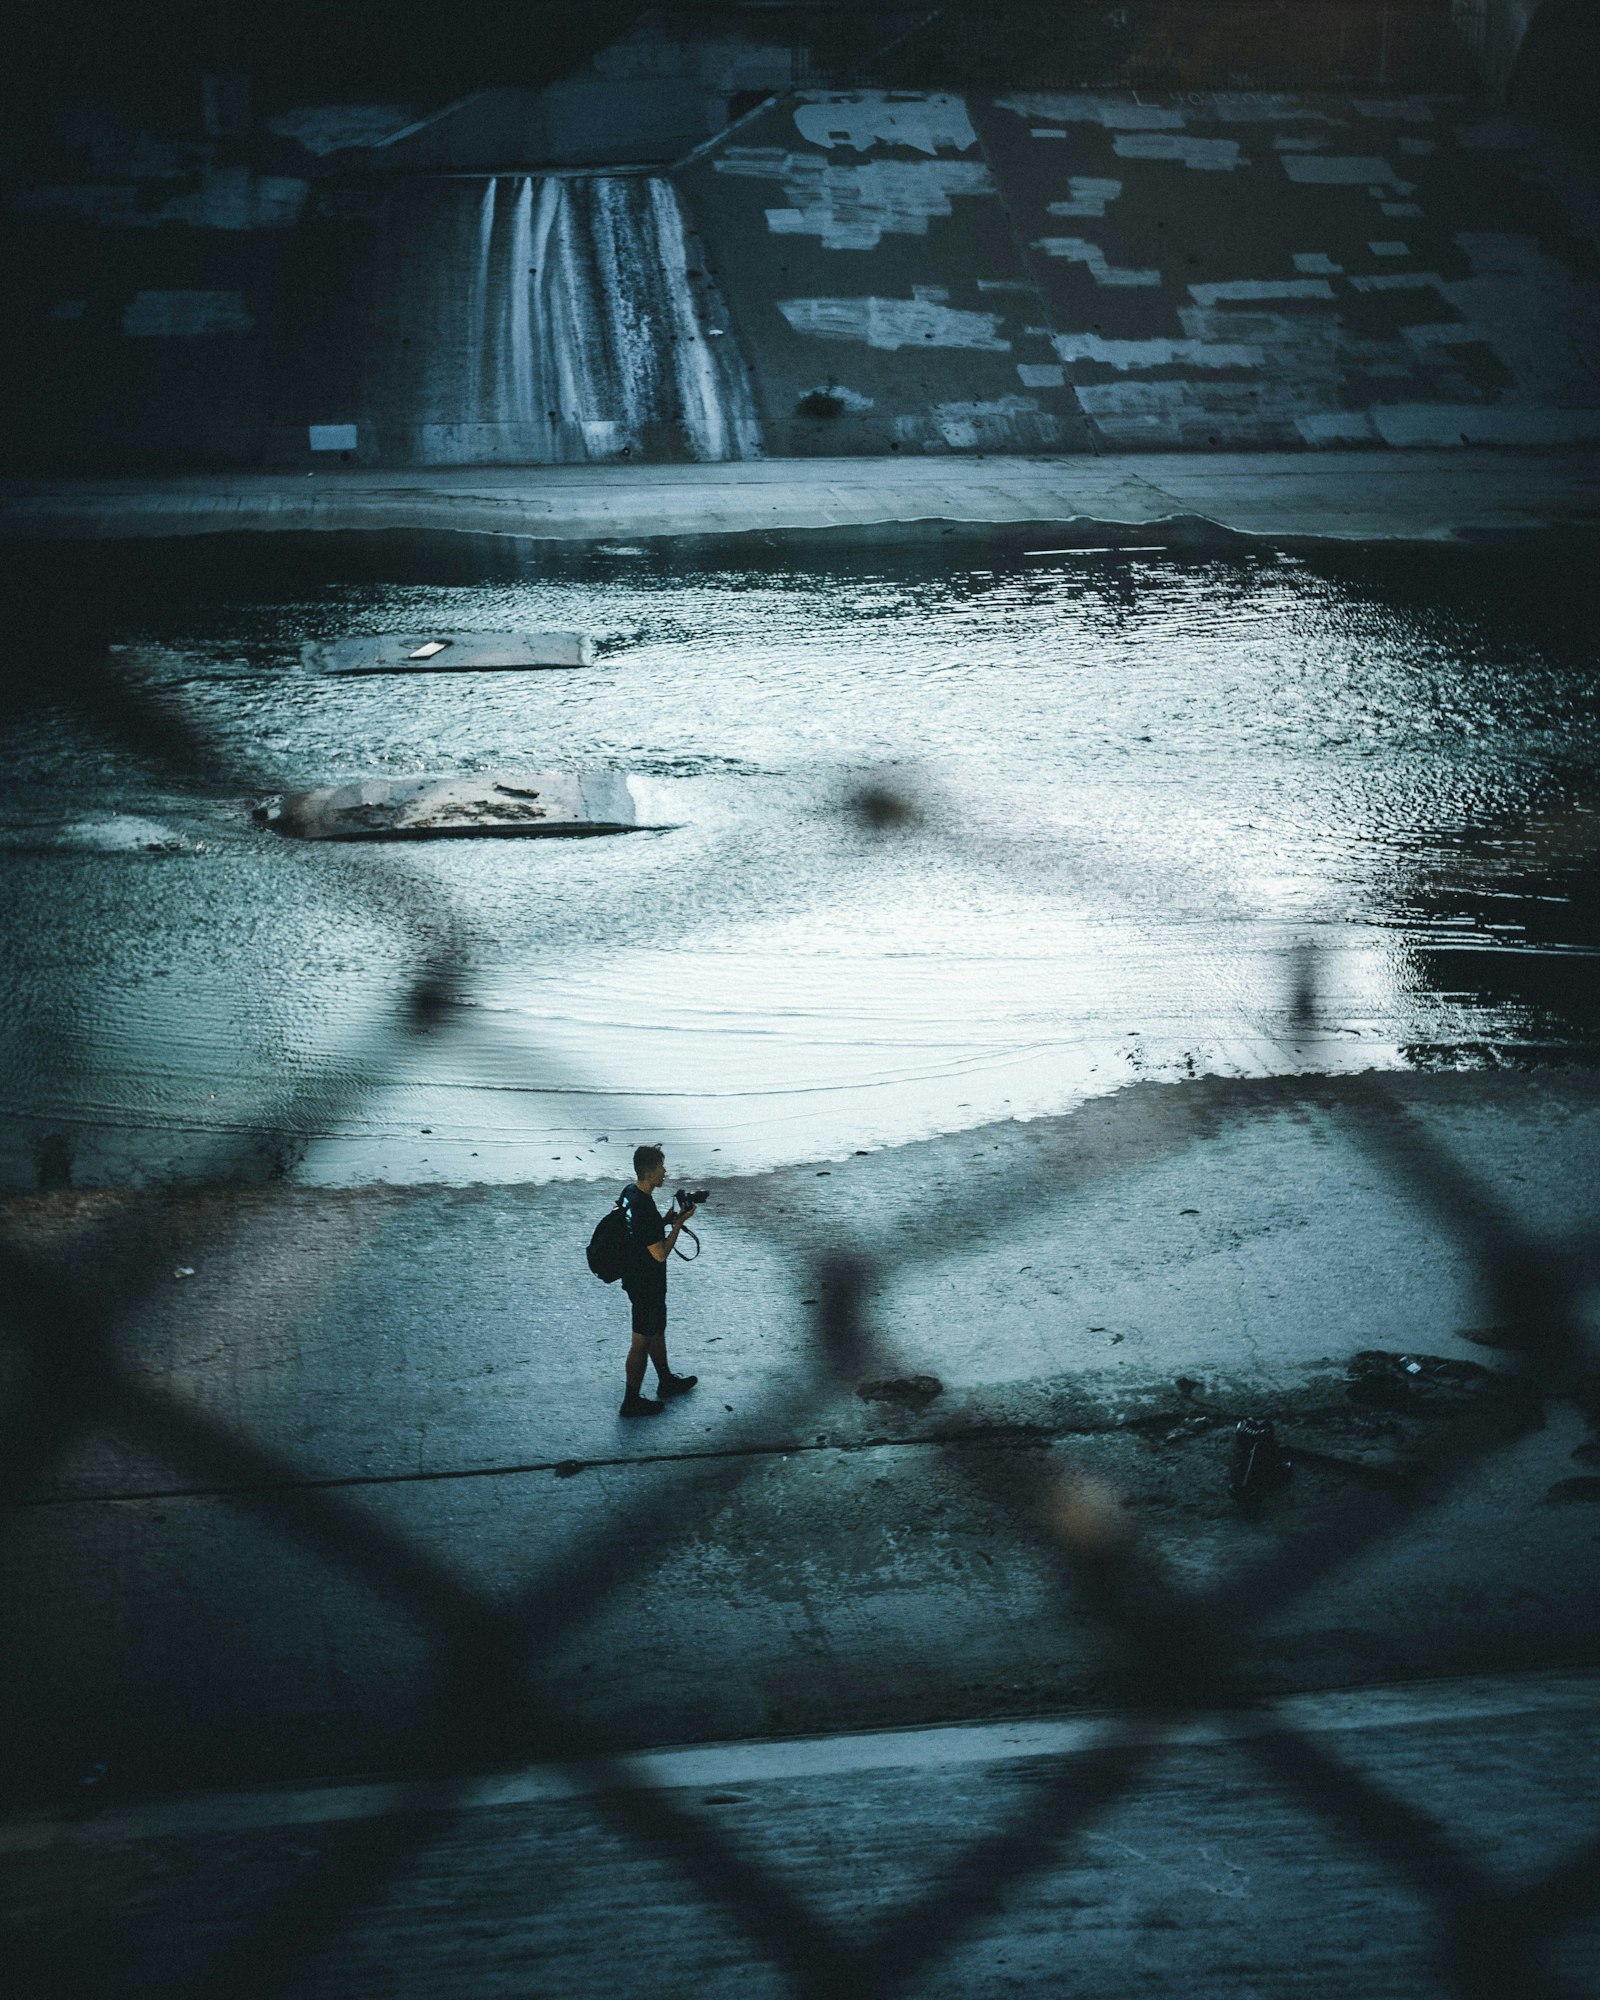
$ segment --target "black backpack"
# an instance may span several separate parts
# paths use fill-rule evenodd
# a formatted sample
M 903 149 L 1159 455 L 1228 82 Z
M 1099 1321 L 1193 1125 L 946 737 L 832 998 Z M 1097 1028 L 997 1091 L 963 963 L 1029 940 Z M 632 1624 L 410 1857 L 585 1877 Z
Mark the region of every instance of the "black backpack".
M 615 1205 L 601 1218 L 590 1239 L 586 1254 L 589 1267 L 596 1277 L 607 1284 L 619 1281 L 627 1268 L 631 1243 L 631 1234 L 622 1199 L 620 1195 Z

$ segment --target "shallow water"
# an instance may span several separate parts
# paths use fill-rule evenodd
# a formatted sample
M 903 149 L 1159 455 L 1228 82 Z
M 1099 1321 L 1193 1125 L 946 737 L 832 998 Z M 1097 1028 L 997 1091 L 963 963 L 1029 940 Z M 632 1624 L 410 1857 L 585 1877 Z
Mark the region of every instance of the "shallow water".
M 1133 1078 L 1590 1058 L 1596 1047 L 1597 658 L 1579 582 L 1593 555 L 1559 548 L 1029 554 L 1073 538 L 1036 532 L 867 544 L 806 537 L 577 550 L 466 536 L 259 537 L 29 554 L 42 600 L 73 646 L 85 639 L 211 746 L 206 774 L 141 765 L 37 667 L 9 721 L 1 833 L 7 998 L 0 1092 L 11 1130 L 0 1169 L 13 1184 L 107 1182 L 232 1164 L 324 1182 L 612 1177 L 636 1137 L 661 1138 L 686 1171 L 751 1170 L 1064 1107 Z M 524 771 L 599 766 L 634 773 L 654 831 L 617 839 L 347 848 L 295 845 L 251 826 L 248 807 L 267 791 L 382 772 Z M 325 679 L 301 661 L 305 643 L 359 632 L 556 628 L 593 632 L 600 663 L 566 672 Z M 396 1021 L 408 970 L 453 947 L 467 958 L 457 1002 L 421 1037 Z M 892 794 L 913 817 L 884 827 L 858 809 L 863 789 Z M 1314 1019 L 1295 1008 L 1308 977 L 1318 990 Z

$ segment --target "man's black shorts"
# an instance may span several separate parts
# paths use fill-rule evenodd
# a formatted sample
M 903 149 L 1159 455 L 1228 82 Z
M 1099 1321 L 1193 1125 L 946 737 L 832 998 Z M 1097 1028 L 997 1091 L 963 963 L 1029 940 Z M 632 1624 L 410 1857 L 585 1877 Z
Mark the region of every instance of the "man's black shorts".
M 635 1336 L 647 1339 L 665 1336 L 667 1320 L 667 1302 L 664 1286 L 660 1291 L 626 1288 L 632 1310 L 632 1331 Z

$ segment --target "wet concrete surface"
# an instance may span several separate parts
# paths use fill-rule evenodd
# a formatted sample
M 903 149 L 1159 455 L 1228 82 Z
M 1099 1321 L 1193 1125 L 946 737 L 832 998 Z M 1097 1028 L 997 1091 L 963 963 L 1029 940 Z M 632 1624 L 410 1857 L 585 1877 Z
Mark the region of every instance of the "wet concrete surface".
M 13 1243 L 112 1281 L 121 1351 L 154 1416 L 141 1436 L 91 1423 L 50 1466 L 5 1535 L 6 1676 L 31 1726 L 11 1747 L 13 1782 L 48 1798 L 103 1762 L 129 1787 L 320 1775 L 417 1763 L 431 1739 L 437 1647 L 476 1603 L 526 1598 L 541 1685 L 563 1714 L 618 1746 L 1034 1712 L 1117 1700 L 1128 1661 L 1065 1580 L 1045 1522 L 1063 1480 L 1088 1477 L 1117 1496 L 1146 1562 L 1183 1588 L 1214 1591 L 1245 1688 L 1260 1693 L 1592 1662 L 1600 1617 L 1593 1400 L 1581 1382 L 1544 1402 L 1515 1387 L 1480 1244 L 1500 1203 L 1540 1267 L 1588 1244 L 1600 1100 L 1592 1078 L 1500 1078 L 1146 1085 L 1072 1115 L 719 1185 L 705 1215 L 703 1263 L 673 1268 L 671 1352 L 701 1386 L 646 1427 L 616 1419 L 626 1306 L 581 1261 L 600 1190 L 274 1191 L 138 1202 L 131 1196 L 36 1196 L 7 1210 Z M 1228 1581 L 1352 1507 L 1393 1510 L 1390 1534 L 1234 1632 Z M 832 1257 L 857 1250 L 882 1260 L 867 1302 L 883 1346 L 862 1380 L 827 1381 L 814 1348 Z M 1227 1496 L 1232 1423 L 1270 1415 L 1295 1464 L 1287 1487 L 1253 1512 Z M 1416 1180 L 1440 1184 L 1435 1148 L 1479 1182 L 1478 1205 L 1430 1210 Z M 1464 1422 L 1495 1448 L 1459 1485 L 1431 1481 Z M 338 1509 L 328 1543 L 301 1502 Z M 397 1566 L 370 1537 L 413 1551 Z

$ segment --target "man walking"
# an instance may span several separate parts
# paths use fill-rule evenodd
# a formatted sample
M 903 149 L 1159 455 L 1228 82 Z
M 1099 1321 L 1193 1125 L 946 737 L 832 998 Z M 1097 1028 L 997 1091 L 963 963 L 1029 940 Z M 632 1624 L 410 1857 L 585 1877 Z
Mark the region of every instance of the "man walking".
M 619 1413 L 624 1419 L 662 1414 L 666 1399 L 693 1390 L 698 1377 L 672 1374 L 666 1351 L 667 1261 L 688 1218 L 696 1211 L 691 1203 L 680 1212 L 675 1206 L 663 1219 L 653 1197 L 666 1179 L 664 1153 L 658 1146 L 642 1145 L 633 1154 L 636 1181 L 623 1191 L 621 1203 L 628 1240 L 628 1253 L 621 1281 L 632 1308 L 632 1340 L 625 1368 L 625 1396 Z M 661 1400 L 646 1398 L 642 1393 L 647 1361 L 654 1363 Z

